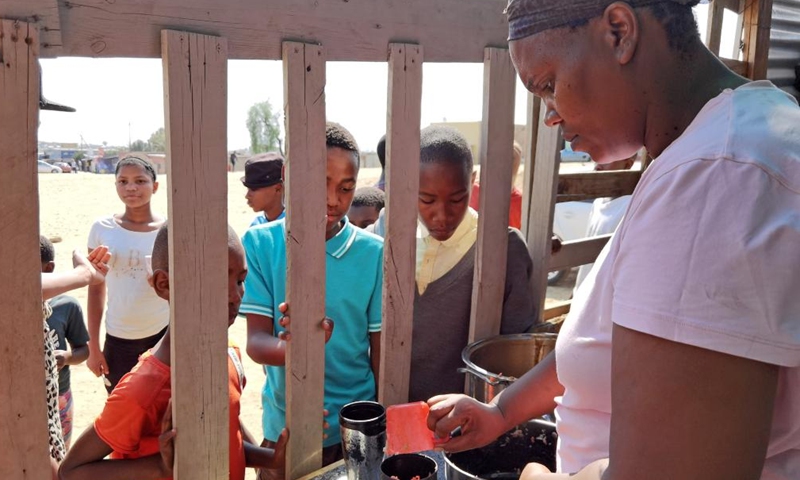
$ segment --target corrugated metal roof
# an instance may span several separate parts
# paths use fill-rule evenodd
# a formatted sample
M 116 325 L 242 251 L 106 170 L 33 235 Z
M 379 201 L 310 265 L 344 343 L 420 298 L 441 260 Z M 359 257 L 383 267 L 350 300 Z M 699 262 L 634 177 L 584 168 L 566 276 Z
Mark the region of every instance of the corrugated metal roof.
M 795 69 L 800 69 L 800 0 L 774 0 L 769 52 L 767 78 L 779 87 L 788 91 L 800 99 L 800 93 L 795 85 L 798 73 Z

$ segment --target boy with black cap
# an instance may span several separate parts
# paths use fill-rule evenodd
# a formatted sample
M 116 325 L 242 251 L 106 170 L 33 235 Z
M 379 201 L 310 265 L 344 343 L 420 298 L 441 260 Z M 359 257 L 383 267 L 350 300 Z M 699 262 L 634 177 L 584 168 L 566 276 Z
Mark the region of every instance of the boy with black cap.
M 245 175 L 240 179 L 247 189 L 246 198 L 248 204 L 258 215 L 249 226 L 259 225 L 283 218 L 285 214 L 283 199 L 283 172 L 284 158 L 278 153 L 271 152 L 255 155 L 245 162 Z

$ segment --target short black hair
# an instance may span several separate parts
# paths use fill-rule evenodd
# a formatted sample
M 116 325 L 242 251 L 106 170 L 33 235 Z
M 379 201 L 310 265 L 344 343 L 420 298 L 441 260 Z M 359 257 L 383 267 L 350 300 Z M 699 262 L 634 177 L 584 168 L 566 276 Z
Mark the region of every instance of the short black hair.
M 421 165 L 439 163 L 457 165 L 461 167 L 466 175 L 471 176 L 473 169 L 473 159 L 470 147 L 464 136 L 454 128 L 438 125 L 432 125 L 422 130 L 420 137 L 420 161 Z
M 129 166 L 137 166 L 142 167 L 155 183 L 156 179 L 156 174 L 155 170 L 151 164 L 147 161 L 138 157 L 133 156 L 129 156 L 122 159 L 116 164 L 115 171 L 115 175 L 118 175 L 122 167 Z
M 693 41 L 699 37 L 699 29 L 692 8 L 701 2 L 698 0 L 694 0 L 688 4 L 682 4 L 672 1 L 665 0 L 654 4 L 640 7 L 635 9 L 648 9 L 664 28 L 671 48 L 682 54 L 689 53 Z M 573 30 L 587 25 L 591 18 L 574 20 L 566 25 Z
M 374 207 L 379 211 L 385 207 L 385 192 L 376 187 L 369 186 L 358 188 L 355 192 L 351 207 Z
M 159 229 L 156 235 L 152 252 L 151 265 L 153 271 L 158 270 L 169 271 L 169 249 L 168 222 L 165 222 Z M 240 245 L 240 241 L 234 230 L 228 224 L 227 228 L 228 238 L 228 246 Z
M 52 243 L 47 237 L 40 235 L 40 255 L 42 264 L 48 263 L 54 261 L 55 256 L 54 247 Z
M 339 124 L 334 122 L 326 122 L 326 147 L 336 147 L 354 153 L 357 165 L 360 164 L 360 157 L 359 148 L 354 137 L 346 128 Z
M 385 168 L 385 155 L 386 139 L 386 135 L 383 135 L 380 139 L 377 146 L 377 154 L 379 162 L 382 168 Z

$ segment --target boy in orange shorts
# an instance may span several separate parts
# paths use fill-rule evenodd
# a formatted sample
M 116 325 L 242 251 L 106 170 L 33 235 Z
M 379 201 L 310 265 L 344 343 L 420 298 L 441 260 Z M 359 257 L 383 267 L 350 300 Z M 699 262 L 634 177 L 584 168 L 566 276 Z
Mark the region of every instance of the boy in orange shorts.
M 143 354 L 135 368 L 123 377 L 108 399 L 103 411 L 75 443 L 62 464 L 59 472 L 61 480 L 92 479 L 112 480 L 135 477 L 139 480 L 159 480 L 172 478 L 172 439 L 174 435 L 169 419 L 171 391 L 170 378 L 170 333 L 168 329 L 166 334 L 154 349 Z M 230 480 L 243 480 L 246 466 L 261 468 L 281 468 L 284 464 L 284 454 L 288 433 L 284 429 L 274 450 L 256 446 L 246 439 L 239 419 L 240 399 L 244 382 L 244 373 L 238 348 L 231 346 L 229 350 L 228 364 L 230 413 Z M 235 232 L 229 226 L 228 233 L 229 266 L 228 271 L 228 326 L 232 325 L 236 317 L 243 293 L 243 283 L 247 272 L 243 248 Z M 168 246 L 168 230 L 165 224 L 158 232 L 154 245 L 152 259 L 152 284 L 158 297 L 170 301 Z M 110 454 L 111 460 L 105 459 Z

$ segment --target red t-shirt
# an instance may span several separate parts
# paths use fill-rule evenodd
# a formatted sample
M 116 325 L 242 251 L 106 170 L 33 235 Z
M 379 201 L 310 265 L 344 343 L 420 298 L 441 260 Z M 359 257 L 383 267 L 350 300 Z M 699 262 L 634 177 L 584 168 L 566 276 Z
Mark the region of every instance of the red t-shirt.
M 114 450 L 110 458 L 117 459 L 134 459 L 159 453 L 159 444 L 158 439 L 161 433 L 161 421 L 171 395 L 170 367 L 157 359 L 148 351 L 142 355 L 133 370 L 122 378 L 109 397 L 102 412 L 95 420 L 94 427 L 99 437 Z M 245 464 L 243 442 L 239 421 L 240 401 L 243 385 L 240 385 L 239 374 L 230 357 L 228 361 L 229 385 L 229 400 L 230 480 L 244 480 Z M 237 356 L 241 359 L 238 347 L 233 347 Z
M 522 197 L 522 192 L 515 187 L 512 187 L 509 211 L 509 226 L 517 229 L 521 229 Z M 470 207 L 479 212 L 480 188 L 480 184 L 474 183 L 470 199 Z

